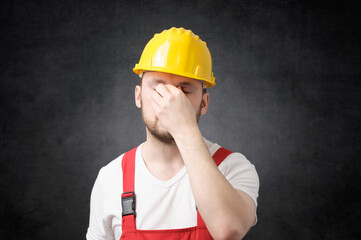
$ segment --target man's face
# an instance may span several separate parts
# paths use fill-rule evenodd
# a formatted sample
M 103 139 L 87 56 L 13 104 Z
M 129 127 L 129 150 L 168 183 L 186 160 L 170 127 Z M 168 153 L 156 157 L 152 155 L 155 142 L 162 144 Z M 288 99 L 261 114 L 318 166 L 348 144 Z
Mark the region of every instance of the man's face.
M 207 110 L 209 99 L 209 93 L 203 93 L 203 84 L 199 81 L 186 77 L 167 73 L 155 72 L 146 72 L 143 76 L 142 85 L 135 88 L 135 99 L 137 107 L 141 109 L 143 120 L 147 130 L 147 134 L 151 134 L 159 140 L 164 143 L 170 144 L 174 142 L 173 138 L 170 134 L 160 123 L 152 107 L 152 95 L 157 85 L 161 83 L 164 84 L 170 84 L 176 87 L 180 87 L 191 103 L 196 114 L 197 123 L 199 121 L 200 115 L 204 115 Z

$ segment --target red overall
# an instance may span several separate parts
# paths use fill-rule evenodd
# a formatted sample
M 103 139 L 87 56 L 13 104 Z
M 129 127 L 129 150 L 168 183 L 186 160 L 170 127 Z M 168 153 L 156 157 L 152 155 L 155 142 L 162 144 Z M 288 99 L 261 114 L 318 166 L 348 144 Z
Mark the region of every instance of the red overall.
M 123 186 L 122 203 L 123 207 L 122 218 L 122 235 L 120 239 L 132 240 L 139 239 L 143 240 L 150 239 L 165 239 L 188 240 L 209 240 L 213 239 L 208 231 L 204 222 L 197 209 L 197 226 L 188 228 L 178 229 L 154 230 L 140 230 L 136 229 L 135 197 L 134 190 L 135 161 L 136 147 L 125 154 L 122 161 L 123 181 Z M 213 158 L 217 166 L 232 152 L 222 147 L 217 150 L 213 156 Z

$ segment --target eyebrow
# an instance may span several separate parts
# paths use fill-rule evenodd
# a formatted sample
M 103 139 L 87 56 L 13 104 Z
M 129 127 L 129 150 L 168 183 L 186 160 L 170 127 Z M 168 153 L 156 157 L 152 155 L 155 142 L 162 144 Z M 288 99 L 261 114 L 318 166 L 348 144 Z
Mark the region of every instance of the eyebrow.
M 151 84 L 156 84 L 154 83 L 158 84 L 163 83 L 161 84 L 166 84 L 166 82 L 162 79 L 153 78 Z

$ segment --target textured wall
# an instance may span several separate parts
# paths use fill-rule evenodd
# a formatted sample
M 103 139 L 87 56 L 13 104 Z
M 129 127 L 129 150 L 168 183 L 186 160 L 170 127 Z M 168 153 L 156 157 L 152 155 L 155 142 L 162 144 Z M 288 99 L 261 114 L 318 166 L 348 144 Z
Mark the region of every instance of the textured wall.
M 92 186 L 100 168 L 125 151 L 144 141 L 144 129 L 138 109 L 134 105 L 134 87 L 138 78 L 132 71 L 146 43 L 155 33 L 174 26 L 191 29 L 207 42 L 213 57 L 217 86 L 210 90 L 211 102 L 208 114 L 201 119 L 200 125 L 205 137 L 235 151 L 241 152 L 255 164 L 261 180 L 258 214 L 259 221 L 245 239 L 361 239 L 360 228 L 356 227 L 360 219 L 360 200 L 354 194 L 360 193 L 361 117 L 360 111 L 361 93 L 360 74 L 361 38 L 360 9 L 347 1 L 249 1 L 222 0 L 176 1 L 170 3 L 163 1 L 52 1 L 1 1 L 0 6 L 1 45 L 0 88 L 1 121 L 0 190 L 0 239 L 84 239 L 88 223 L 89 201 Z

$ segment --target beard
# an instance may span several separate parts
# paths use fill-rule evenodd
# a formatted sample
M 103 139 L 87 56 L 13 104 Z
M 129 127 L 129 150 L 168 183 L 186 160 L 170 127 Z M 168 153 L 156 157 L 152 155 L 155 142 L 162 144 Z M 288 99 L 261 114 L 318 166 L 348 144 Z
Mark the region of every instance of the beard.
M 146 118 L 143 111 L 143 107 L 141 107 L 141 112 L 143 121 L 145 126 L 148 130 L 150 134 L 161 142 L 168 145 L 172 144 L 175 142 L 173 137 L 170 133 L 165 131 L 161 131 L 157 125 L 157 124 L 159 121 L 160 120 L 156 117 L 154 121 L 152 121 Z M 198 124 L 200 118 L 202 106 L 202 101 L 196 113 L 196 120 Z M 143 106 L 143 104 L 140 105 Z

